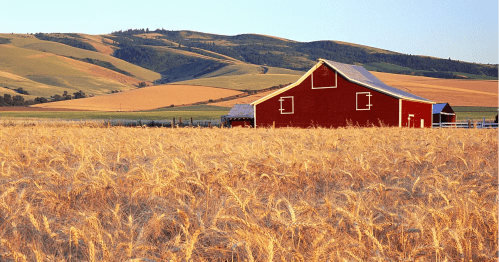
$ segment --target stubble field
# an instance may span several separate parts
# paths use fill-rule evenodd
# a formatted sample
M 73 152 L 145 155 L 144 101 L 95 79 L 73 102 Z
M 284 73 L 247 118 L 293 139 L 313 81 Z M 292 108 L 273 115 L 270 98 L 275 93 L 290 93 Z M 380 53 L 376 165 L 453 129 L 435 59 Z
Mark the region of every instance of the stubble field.
M 0 260 L 33 261 L 213 261 L 362 261 L 390 259 L 396 261 L 485 261 L 497 259 L 498 206 L 497 181 L 497 130 L 376 128 L 304 129 L 210 129 L 188 128 L 179 129 L 135 128 L 66 125 L 54 123 L 45 125 L 0 125 Z

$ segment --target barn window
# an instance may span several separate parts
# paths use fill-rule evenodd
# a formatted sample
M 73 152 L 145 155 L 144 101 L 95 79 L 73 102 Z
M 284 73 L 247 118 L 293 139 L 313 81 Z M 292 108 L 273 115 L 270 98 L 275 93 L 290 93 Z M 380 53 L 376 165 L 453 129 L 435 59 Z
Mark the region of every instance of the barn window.
M 281 114 L 294 114 L 294 98 L 293 96 L 289 96 L 287 97 L 280 97 L 279 102 L 280 100 L 280 107 L 279 112 L 280 110 Z
M 320 67 L 315 70 L 312 74 L 311 80 L 312 84 L 312 89 L 337 88 L 337 73 L 328 67 L 324 65 L 321 65 Z
M 370 100 L 371 96 L 372 96 L 370 92 L 357 92 L 356 95 L 356 110 L 370 110 L 370 109 L 372 105 Z

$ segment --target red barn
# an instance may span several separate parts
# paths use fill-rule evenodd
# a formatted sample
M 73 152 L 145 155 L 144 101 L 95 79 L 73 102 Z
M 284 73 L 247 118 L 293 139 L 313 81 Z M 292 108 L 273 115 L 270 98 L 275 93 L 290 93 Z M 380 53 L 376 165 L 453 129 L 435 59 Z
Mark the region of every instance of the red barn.
M 433 107 L 433 122 L 434 124 L 438 123 L 439 124 L 443 123 L 456 122 L 456 115 L 454 111 L 448 103 L 438 103 L 440 104 L 435 104 Z
M 295 83 L 266 96 L 252 103 L 254 116 L 253 123 L 259 127 L 267 127 L 271 126 L 280 127 L 308 127 L 312 126 L 331 127 L 341 127 L 349 124 L 363 126 L 377 125 L 407 127 L 432 127 L 432 106 L 434 102 L 387 85 L 382 82 L 361 66 L 351 65 L 320 59 L 318 63 Z

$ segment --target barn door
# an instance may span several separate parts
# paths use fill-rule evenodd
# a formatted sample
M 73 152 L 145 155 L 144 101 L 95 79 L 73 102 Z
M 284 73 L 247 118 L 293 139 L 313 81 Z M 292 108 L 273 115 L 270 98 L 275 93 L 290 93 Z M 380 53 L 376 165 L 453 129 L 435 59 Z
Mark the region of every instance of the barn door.
M 280 97 L 279 102 L 280 100 L 280 107 L 279 112 L 280 110 L 281 114 L 294 114 L 294 98 L 293 96 L 289 96 L 287 97 Z

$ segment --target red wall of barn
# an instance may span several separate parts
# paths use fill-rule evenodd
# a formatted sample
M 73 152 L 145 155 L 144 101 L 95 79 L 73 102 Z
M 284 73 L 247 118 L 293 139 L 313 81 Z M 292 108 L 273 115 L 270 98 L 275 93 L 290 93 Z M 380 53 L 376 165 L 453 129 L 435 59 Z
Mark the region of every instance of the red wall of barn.
M 432 127 L 432 104 L 410 101 L 402 100 L 402 127 L 406 127 L 410 125 L 410 127 L 421 127 L 421 119 L 425 120 L 424 121 L 424 127 Z M 415 115 L 410 117 L 409 121 L 409 115 Z
M 337 88 L 312 89 L 312 81 L 311 76 L 307 77 L 302 83 L 290 89 L 261 103 L 256 105 L 256 125 L 265 127 L 272 126 L 275 120 L 275 127 L 284 127 L 288 126 L 299 127 L 319 126 L 326 127 L 337 127 L 346 126 L 350 120 L 352 124 L 361 126 L 372 125 L 379 125 L 380 121 L 385 125 L 390 126 L 399 126 L 399 99 L 386 95 L 351 82 L 338 74 L 337 79 Z M 356 110 L 357 92 L 371 92 L 370 102 L 371 106 L 370 110 Z M 294 104 L 294 114 L 281 114 L 280 108 L 281 104 L 280 98 L 293 96 Z M 326 83 L 329 81 L 319 80 L 321 74 L 314 74 L 314 82 Z M 332 71 L 329 67 L 322 65 L 320 66 Z M 323 68 L 317 68 L 316 70 L 323 70 Z

